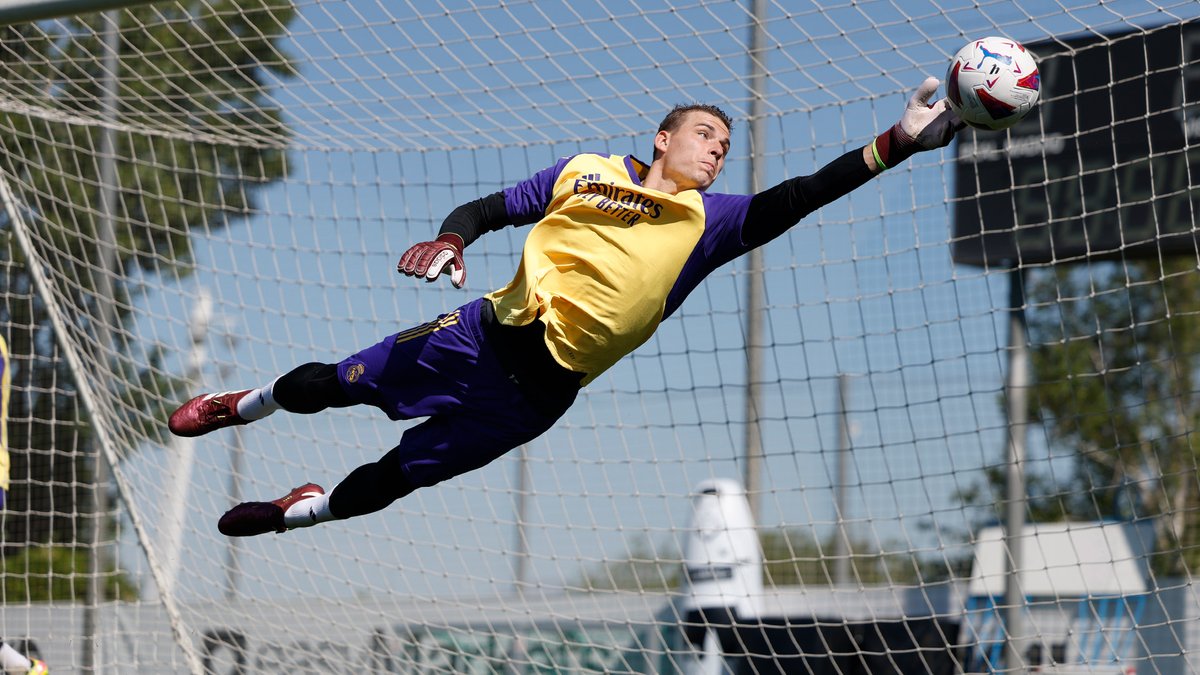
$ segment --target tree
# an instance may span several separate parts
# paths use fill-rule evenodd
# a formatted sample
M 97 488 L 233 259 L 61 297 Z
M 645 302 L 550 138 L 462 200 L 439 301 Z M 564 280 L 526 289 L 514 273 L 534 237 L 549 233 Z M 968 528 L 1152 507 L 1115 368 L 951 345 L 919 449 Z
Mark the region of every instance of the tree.
M 835 533 L 820 540 L 815 539 L 810 528 L 791 528 L 779 527 L 759 530 L 759 542 L 763 555 L 763 584 L 768 587 L 796 585 L 825 586 L 835 583 Z M 678 590 L 684 582 L 682 553 L 673 541 L 657 544 L 648 538 L 642 538 L 631 543 L 625 557 L 606 560 L 585 570 L 579 586 L 589 590 L 634 590 L 643 592 Z M 894 552 L 881 551 L 879 545 L 860 538 L 852 538 L 849 544 L 851 558 L 849 568 L 851 583 L 866 585 L 913 583 L 932 580 L 927 567 L 935 567 L 901 548 Z
M 590 591 L 629 590 L 641 592 L 663 592 L 679 588 L 682 582 L 682 555 L 673 539 L 657 543 L 646 535 L 629 543 L 625 556 L 606 560 L 583 569 L 582 578 L 577 583 L 581 589 Z
M 1036 476 L 1031 504 L 1040 519 L 1093 519 L 1117 517 L 1155 520 L 1156 548 L 1151 565 L 1159 573 L 1188 574 L 1200 560 L 1198 516 L 1200 503 L 1195 467 L 1200 458 L 1200 399 L 1196 379 L 1200 361 L 1200 284 L 1193 259 L 1173 258 L 1084 264 L 1039 270 L 1028 289 L 1028 324 L 1034 385 L 1029 400 L 1031 420 L 1040 421 L 1053 447 L 1069 451 L 1075 460 L 1069 476 Z
M 836 532 L 820 540 L 816 539 L 809 528 L 778 528 L 760 532 L 760 543 L 763 549 L 764 584 L 770 587 L 794 585 L 820 586 L 838 583 L 836 576 L 837 557 Z M 919 581 L 918 562 L 915 556 L 901 548 L 894 552 L 881 551 L 880 544 L 852 535 L 848 544 L 849 562 L 847 583 L 865 586 L 910 583 Z
M 142 288 L 135 280 L 161 276 L 185 277 L 192 257 L 190 227 L 222 228 L 254 212 L 256 192 L 285 175 L 287 126 L 269 97 L 268 82 L 296 74 L 279 42 L 297 11 L 290 0 L 251 6 L 231 0 L 187 1 L 120 11 L 118 111 L 104 111 L 102 90 L 105 16 L 90 15 L 63 22 L 5 28 L 0 53 L 0 93 L 11 102 L 0 111 L 1 170 L 16 194 L 17 207 L 34 236 L 39 253 L 57 268 L 52 276 L 56 295 L 69 299 L 71 329 L 88 335 L 99 317 L 110 317 L 117 332 Z M 13 484 L 5 527 L 6 551 L 31 543 L 77 543 L 81 529 L 77 513 L 93 483 L 84 460 L 94 451 L 92 428 L 79 402 L 76 383 L 60 355 L 44 301 L 36 291 L 24 256 L 13 240 L 13 221 L 0 214 L 0 292 L 7 298 L 0 315 L 13 355 L 13 395 L 10 411 Z M 161 353 L 125 338 L 117 349 L 135 351 L 119 362 L 90 364 L 111 371 L 129 419 L 141 437 L 156 441 L 171 401 L 154 393 L 167 391 Z M 101 162 L 96 156 L 107 126 L 116 126 L 115 260 L 102 262 L 97 253 L 101 218 Z M 98 284 L 106 267 L 115 268 L 112 286 Z M 110 125 L 96 113 L 116 115 Z

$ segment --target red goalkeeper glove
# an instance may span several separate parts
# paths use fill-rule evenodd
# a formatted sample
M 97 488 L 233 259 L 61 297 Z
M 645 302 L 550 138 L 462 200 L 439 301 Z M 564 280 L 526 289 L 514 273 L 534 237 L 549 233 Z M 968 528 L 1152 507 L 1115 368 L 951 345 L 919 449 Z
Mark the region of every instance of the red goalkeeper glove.
M 931 150 L 948 145 L 958 130 L 962 129 L 965 125 L 950 108 L 947 99 L 942 99 L 933 104 L 928 103 L 940 84 L 937 78 L 929 77 L 920 86 L 910 99 L 899 122 L 876 138 L 870 147 L 881 170 L 893 167 L 920 151 Z
M 443 272 L 449 269 L 451 282 L 456 288 L 463 288 L 466 274 L 462 253 L 464 246 L 464 241 L 458 234 L 445 233 L 440 235 L 433 241 L 419 243 L 406 250 L 397 265 L 397 271 L 405 275 L 425 278 L 427 282 L 433 282 Z

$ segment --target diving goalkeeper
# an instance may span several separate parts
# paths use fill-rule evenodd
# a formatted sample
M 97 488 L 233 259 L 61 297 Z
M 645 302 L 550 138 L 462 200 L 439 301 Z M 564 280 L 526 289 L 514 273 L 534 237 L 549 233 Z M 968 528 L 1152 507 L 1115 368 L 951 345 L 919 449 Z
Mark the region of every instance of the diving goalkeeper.
M 516 185 L 453 209 L 434 240 L 414 245 L 399 259 L 398 272 L 432 282 L 445 272 L 457 288 L 465 283 L 464 249 L 484 233 L 505 227 L 532 224 L 515 277 L 510 284 L 426 323 L 398 333 L 337 363 L 306 363 L 257 389 L 201 395 L 185 403 L 169 418 L 170 431 L 181 436 L 196 436 L 263 418 L 278 410 L 306 414 L 358 404 L 377 406 L 393 420 L 427 418 L 404 433 L 398 445 L 377 461 L 356 468 L 328 494 L 317 484 L 308 483 L 273 501 L 237 504 L 218 521 L 219 531 L 230 536 L 251 536 L 377 512 L 407 494 L 474 469 L 543 434 L 568 410 L 580 389 L 648 339 L 710 272 L 779 236 L 811 212 L 848 193 L 917 152 L 946 146 L 962 124 L 943 100 L 929 105 L 939 80 L 927 78 L 908 102 L 900 120 L 868 145 L 844 154 L 813 174 L 791 179 L 753 196 L 707 193 L 723 168 L 730 145 L 731 119 L 711 105 L 678 106 L 664 118 L 653 139 L 653 159 L 648 165 L 630 156 L 584 153 L 565 158 Z

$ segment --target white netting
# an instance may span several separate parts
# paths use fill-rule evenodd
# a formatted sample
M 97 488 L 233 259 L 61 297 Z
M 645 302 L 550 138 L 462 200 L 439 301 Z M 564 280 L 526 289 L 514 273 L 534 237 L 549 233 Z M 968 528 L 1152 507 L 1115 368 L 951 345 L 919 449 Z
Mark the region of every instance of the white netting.
M 759 409 L 764 471 L 748 498 L 755 505 L 763 588 L 729 629 L 718 613 L 693 614 L 684 568 L 697 485 L 744 475 L 747 272 L 742 260 L 715 272 L 650 341 L 585 390 L 570 413 L 543 438 L 480 470 L 409 496 L 381 513 L 275 536 L 228 540 L 214 522 L 236 501 L 274 498 L 309 480 L 327 486 L 394 446 L 405 427 L 368 408 L 286 415 L 187 442 L 168 436 L 165 416 L 194 393 L 258 386 L 306 361 L 333 361 L 509 282 L 528 227 L 492 232 L 467 249 L 468 289 L 418 283 L 394 273 L 399 254 L 433 234 L 452 207 L 503 188 L 579 151 L 651 156 L 652 131 L 676 102 L 719 104 L 736 120 L 728 168 L 713 190 L 746 193 L 749 176 L 751 2 L 419 2 L 214 0 L 172 2 L 4 28 L 0 65 L 3 329 L 13 350 L 12 489 L 6 507 L 1 635 L 17 644 L 28 636 L 56 670 L 238 672 L 353 672 L 714 671 L 718 651 L 734 672 L 945 672 L 1020 668 L 1002 657 L 1006 542 L 988 527 L 1004 516 L 1010 270 L 1003 264 L 955 265 L 965 241 L 952 227 L 973 217 L 1029 239 L 1085 215 L 1095 242 L 1118 225 L 1159 233 L 1195 231 L 1200 41 L 1191 0 L 1048 2 L 765 2 L 764 186 L 811 172 L 893 124 L 913 88 L 971 38 L 1004 34 L 1060 58 L 1100 53 L 1099 61 L 1059 61 L 1042 106 L 1019 135 L 961 135 L 958 147 L 920 155 L 813 215 L 764 250 Z M 1145 257 L 1119 247 L 1071 268 L 1022 257 L 1033 377 L 1028 459 L 1030 531 L 1021 548 L 1029 601 L 1014 631 L 1027 664 L 1189 673 L 1200 608 L 1190 591 L 1200 499 L 1194 460 L 1197 253 Z M 1098 165 L 1082 145 L 1099 135 L 1121 146 L 1130 128 L 1152 140 Z M 112 464 L 99 519 L 91 498 L 96 454 Z M 1128 59 L 1127 43 L 1174 45 L 1174 57 Z M 1074 130 L 1052 129 L 1048 110 L 1067 110 Z M 1172 119 L 1182 141 L 1149 132 Z M 98 572 L 106 585 L 102 598 L 86 590 Z

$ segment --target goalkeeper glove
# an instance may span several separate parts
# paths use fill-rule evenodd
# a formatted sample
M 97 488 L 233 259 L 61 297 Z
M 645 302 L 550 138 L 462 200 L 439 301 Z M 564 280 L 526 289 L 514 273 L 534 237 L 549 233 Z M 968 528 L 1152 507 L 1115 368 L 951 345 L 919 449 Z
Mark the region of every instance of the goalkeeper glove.
M 408 276 L 424 277 L 427 282 L 433 282 L 444 270 L 449 269 L 451 282 L 455 288 L 462 288 L 465 282 L 465 267 L 462 255 L 464 244 L 462 237 L 453 233 L 445 233 L 440 235 L 433 241 L 418 243 L 407 250 L 397 264 L 397 271 Z
M 927 103 L 939 86 L 938 78 L 928 77 L 909 100 L 900 121 L 876 138 L 871 145 L 872 153 L 881 170 L 893 167 L 918 152 L 947 146 L 958 130 L 966 126 L 950 108 L 948 100 L 944 98 L 933 104 Z

